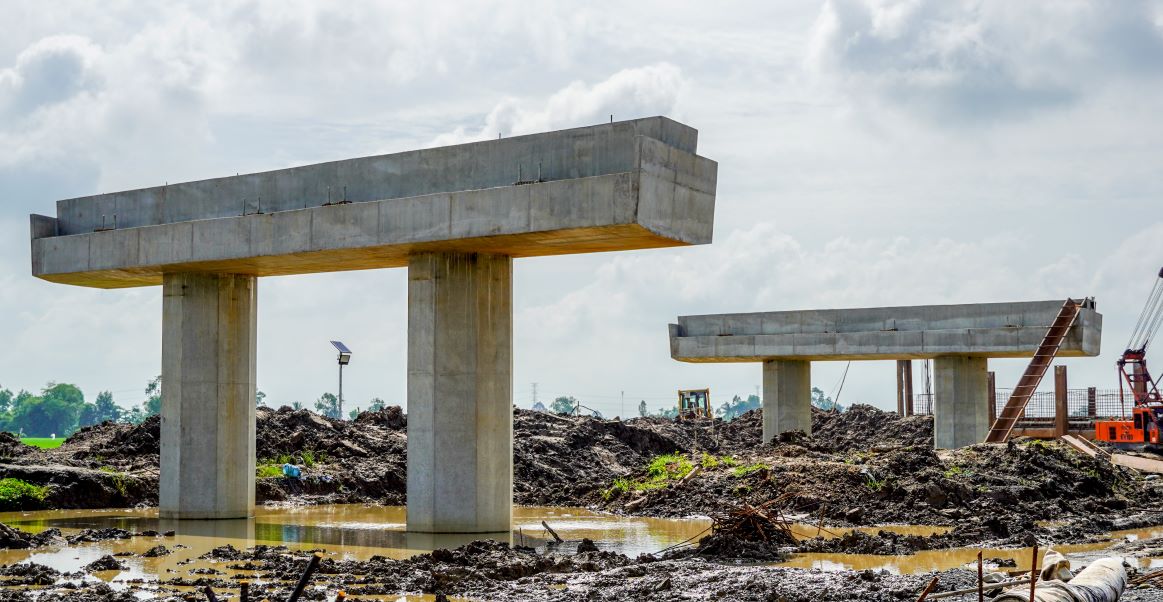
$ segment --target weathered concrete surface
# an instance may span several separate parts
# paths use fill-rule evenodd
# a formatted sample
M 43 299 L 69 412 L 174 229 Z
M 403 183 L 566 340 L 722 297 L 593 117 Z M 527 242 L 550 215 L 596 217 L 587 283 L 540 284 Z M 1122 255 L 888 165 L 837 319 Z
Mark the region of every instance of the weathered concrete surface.
M 763 441 L 767 442 L 782 432 L 798 430 L 811 434 L 811 363 L 806 361 L 782 360 L 770 360 L 763 363 L 763 426 Z
M 511 403 L 511 258 L 704 244 L 711 241 L 717 173 L 715 162 L 696 155 L 697 131 L 662 116 L 513 138 L 370 157 L 59 201 L 56 217 L 30 216 L 32 274 L 53 282 L 104 288 L 165 284 L 163 375 L 166 400 L 163 412 L 162 515 L 177 518 L 246 516 L 253 505 L 254 447 L 254 285 L 255 277 L 409 266 L 409 529 L 438 532 L 509 531 L 512 482 Z
M 810 361 L 935 359 L 935 444 L 938 448 L 963 446 L 982 441 L 989 428 L 987 358 L 1032 357 L 1065 301 L 1049 301 L 721 314 L 678 317 L 678 323 L 668 325 L 671 358 L 686 362 L 763 362 L 764 441 L 792 428 L 810 432 Z M 1090 302 L 1083 308 L 1057 354 L 1064 357 L 1095 356 L 1100 352 L 1102 317 Z
M 256 279 L 250 276 L 203 274 L 167 274 L 163 288 L 162 399 L 159 498 L 159 511 L 162 518 L 224 519 L 249 517 L 253 514 L 255 462 L 255 409 L 257 329 L 257 300 Z
M 512 258 L 480 254 L 432 253 L 413 256 L 409 265 L 409 284 L 407 524 L 408 531 L 433 532 L 508 532 L 511 524 L 512 486 Z
M 929 359 L 945 355 L 959 355 L 1002 358 L 1032 356 L 1061 307 L 1064 300 L 1047 301 L 774 312 L 684 316 L 670 327 L 671 356 L 676 360 L 691 362 L 752 362 L 773 359 L 840 360 Z M 1081 310 L 1078 320 L 1063 342 L 1059 355 L 1065 357 L 1096 356 L 1099 352 L 1101 333 L 1101 315 L 1092 307 Z
M 33 275 L 55 282 L 107 288 L 160 284 L 164 272 L 232 273 L 262 276 L 406 266 L 411 254 L 432 252 L 485 253 L 520 257 L 703 244 L 711 241 L 717 164 L 695 154 L 697 131 L 663 117 L 657 117 L 520 137 L 335 162 L 58 201 L 57 217 L 31 217 Z
M 984 441 L 991 425 L 988 413 L 988 360 L 982 357 L 960 356 L 945 356 L 934 359 L 934 397 L 933 406 L 934 428 L 934 447 L 941 449 L 950 449 L 976 444 Z

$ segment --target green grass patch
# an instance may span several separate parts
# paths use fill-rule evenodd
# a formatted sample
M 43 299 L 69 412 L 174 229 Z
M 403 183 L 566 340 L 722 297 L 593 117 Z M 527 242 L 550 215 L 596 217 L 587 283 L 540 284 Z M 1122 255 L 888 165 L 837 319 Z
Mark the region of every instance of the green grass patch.
M 127 497 L 127 484 L 126 475 L 109 466 L 100 466 L 98 470 L 111 475 L 114 487 L 123 497 Z
M 299 452 L 290 454 L 280 454 L 276 457 L 265 459 L 260 459 L 258 463 L 261 465 L 278 465 L 281 475 L 281 465 L 287 464 L 299 465 L 306 468 L 311 468 L 326 461 L 326 456 L 324 452 L 309 450 Z
M 701 466 L 705 469 L 712 469 L 720 466 L 731 467 L 737 466 L 739 462 L 731 456 L 721 456 L 717 457 L 713 455 L 703 452 L 700 462 Z
M 5 511 L 33 509 L 42 507 L 48 490 L 48 486 L 40 486 L 31 484 L 19 479 L 11 478 L 2 478 L 0 482 L 0 510 Z
M 762 470 L 766 470 L 770 469 L 770 466 L 761 462 L 748 465 L 735 467 L 731 474 L 737 478 L 741 478 Z
M 664 482 L 670 480 L 677 480 L 683 478 L 693 470 L 694 466 L 690 459 L 682 455 L 676 454 L 665 454 L 654 458 L 647 468 L 648 477 L 650 482 Z
M 265 463 L 257 466 L 256 469 L 256 477 L 260 478 L 283 477 L 282 464 Z
M 664 488 L 672 481 L 680 480 L 687 475 L 694 469 L 694 465 L 690 459 L 680 454 L 666 454 L 654 457 L 646 467 L 647 476 L 639 480 L 633 480 L 622 478 L 616 479 L 610 487 L 602 492 L 603 498 L 608 500 L 617 495 L 633 492 L 640 492 Z
M 54 439 L 50 438 L 21 438 L 20 441 L 27 445 L 44 449 L 54 449 L 60 447 L 66 439 L 62 438 L 58 438 Z
M 959 476 L 967 476 L 965 477 L 973 476 L 973 471 L 966 470 L 959 466 L 952 466 L 944 472 L 944 477 L 948 479 L 952 479 Z

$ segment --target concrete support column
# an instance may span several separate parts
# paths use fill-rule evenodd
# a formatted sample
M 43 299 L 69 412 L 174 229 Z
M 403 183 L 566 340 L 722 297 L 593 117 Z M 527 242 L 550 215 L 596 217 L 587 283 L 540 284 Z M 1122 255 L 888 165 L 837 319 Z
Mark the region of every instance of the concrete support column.
M 423 253 L 409 259 L 407 525 L 409 531 L 440 533 L 508 532 L 511 527 L 512 485 L 512 258 L 505 256 L 452 253 Z
M 769 442 L 780 433 L 793 430 L 799 430 L 811 434 L 811 365 L 810 361 L 768 360 L 763 363 L 763 442 Z
M 255 467 L 255 415 L 257 320 L 257 296 L 256 277 L 225 274 L 177 273 L 163 276 L 162 390 L 159 499 L 159 513 L 162 518 L 193 519 L 245 518 L 253 515 Z
M 987 358 L 960 356 L 945 356 L 934 359 L 934 375 L 935 385 L 933 410 L 934 420 L 934 443 L 936 448 L 943 449 L 957 448 L 983 442 L 989 430 L 990 422 L 988 415 L 988 373 Z

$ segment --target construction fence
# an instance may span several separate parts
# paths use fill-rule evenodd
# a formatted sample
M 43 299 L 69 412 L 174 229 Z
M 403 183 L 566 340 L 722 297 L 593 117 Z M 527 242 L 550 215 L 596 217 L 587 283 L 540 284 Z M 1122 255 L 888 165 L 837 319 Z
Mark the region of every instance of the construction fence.
M 1120 418 L 1129 414 L 1133 400 L 1128 396 L 1121 401 L 1119 389 L 1099 389 L 1092 387 L 1084 389 L 1067 389 L 1067 412 L 1070 423 L 1089 424 L 1097 419 Z M 1019 424 L 1032 426 L 1053 424 L 1055 417 L 1055 391 L 1038 391 L 1029 400 Z M 914 414 L 932 414 L 932 394 L 914 394 L 913 407 Z M 1011 389 L 997 388 L 994 393 L 995 401 L 990 405 L 994 408 L 995 418 L 1000 414 L 1011 394 Z

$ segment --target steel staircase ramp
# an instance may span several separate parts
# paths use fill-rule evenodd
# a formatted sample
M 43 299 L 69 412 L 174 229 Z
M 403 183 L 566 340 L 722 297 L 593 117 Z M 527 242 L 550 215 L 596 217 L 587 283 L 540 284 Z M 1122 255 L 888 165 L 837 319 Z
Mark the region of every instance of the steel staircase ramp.
M 995 420 L 985 440 L 986 443 L 1003 443 L 1008 439 L 1011 432 L 1055 357 L 1064 339 L 1076 320 L 1082 305 L 1072 299 L 1067 299 L 1053 322 L 1048 329 L 1040 345 L 999 416 Z

